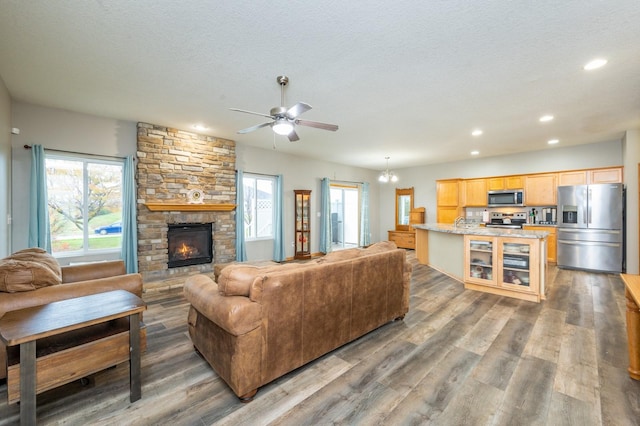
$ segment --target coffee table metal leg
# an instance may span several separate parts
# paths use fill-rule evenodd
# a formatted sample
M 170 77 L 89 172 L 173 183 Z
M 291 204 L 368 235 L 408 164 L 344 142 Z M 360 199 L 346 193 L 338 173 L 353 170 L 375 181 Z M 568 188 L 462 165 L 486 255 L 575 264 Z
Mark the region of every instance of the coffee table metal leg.
M 36 340 L 20 344 L 20 421 L 21 425 L 36 425 Z
M 130 339 L 130 352 L 129 356 L 130 370 L 130 402 L 135 402 L 141 398 L 141 366 L 140 343 L 140 321 L 138 313 L 129 316 L 129 323 L 130 329 L 129 333 Z

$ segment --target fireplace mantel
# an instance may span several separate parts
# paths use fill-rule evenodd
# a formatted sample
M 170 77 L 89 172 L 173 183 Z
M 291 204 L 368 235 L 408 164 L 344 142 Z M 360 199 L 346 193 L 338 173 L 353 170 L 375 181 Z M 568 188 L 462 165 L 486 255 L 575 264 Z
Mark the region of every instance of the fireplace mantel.
M 150 211 L 214 211 L 225 212 L 234 210 L 236 206 L 235 204 L 194 204 L 180 203 L 163 202 L 159 203 L 143 203 Z

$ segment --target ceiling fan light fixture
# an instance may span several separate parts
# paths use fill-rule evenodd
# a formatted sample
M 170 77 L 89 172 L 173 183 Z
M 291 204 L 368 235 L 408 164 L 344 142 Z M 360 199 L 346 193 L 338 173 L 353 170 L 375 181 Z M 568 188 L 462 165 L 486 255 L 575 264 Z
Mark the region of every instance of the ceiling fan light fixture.
M 291 133 L 294 127 L 292 123 L 285 119 L 278 119 L 272 126 L 273 131 L 277 134 L 285 136 Z

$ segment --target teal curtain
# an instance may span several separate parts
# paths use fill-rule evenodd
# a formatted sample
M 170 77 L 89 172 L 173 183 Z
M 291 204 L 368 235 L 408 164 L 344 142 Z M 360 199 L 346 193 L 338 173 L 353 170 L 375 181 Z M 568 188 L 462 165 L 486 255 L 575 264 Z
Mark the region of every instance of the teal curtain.
M 285 252 L 285 241 L 283 221 L 284 202 L 283 197 L 283 175 L 277 175 L 275 180 L 274 203 L 274 255 L 273 260 L 279 262 L 284 261 L 286 257 Z
M 360 229 L 360 238 L 359 245 L 362 247 L 370 245 L 370 237 L 369 214 L 369 184 L 366 182 L 364 182 L 361 187 L 361 191 L 362 201 L 361 206 Z
M 129 156 L 125 158 L 123 170 L 123 194 L 122 225 L 122 239 L 121 256 L 125 263 L 127 273 L 138 273 L 137 242 L 136 202 L 135 166 L 133 156 Z
M 245 218 L 244 203 L 243 178 L 243 172 L 238 169 L 236 176 L 236 261 L 247 261 L 245 238 L 244 237 L 244 216 Z
M 329 253 L 331 250 L 331 216 L 330 193 L 330 178 L 323 178 L 321 182 L 321 207 L 320 230 L 320 239 L 319 250 L 323 253 Z
M 44 148 L 40 145 L 32 145 L 32 153 L 31 172 L 29 201 L 30 199 L 29 220 L 29 247 L 39 247 L 51 253 L 51 239 L 48 209 L 47 180 Z

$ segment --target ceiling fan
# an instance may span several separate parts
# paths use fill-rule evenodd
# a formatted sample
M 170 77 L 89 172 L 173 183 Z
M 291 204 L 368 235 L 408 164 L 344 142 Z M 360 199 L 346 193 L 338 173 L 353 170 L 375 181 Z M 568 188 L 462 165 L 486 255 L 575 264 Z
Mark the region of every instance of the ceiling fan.
M 338 126 L 331 124 L 299 119 L 298 116 L 313 108 L 308 104 L 303 102 L 299 102 L 287 109 L 284 105 L 284 88 L 287 84 L 289 80 L 287 76 L 278 76 L 277 81 L 281 88 L 281 106 L 271 108 L 270 114 L 266 114 L 255 112 L 234 108 L 229 108 L 233 111 L 241 112 L 271 118 L 272 121 L 264 123 L 240 130 L 236 133 L 245 134 L 264 127 L 270 126 L 275 133 L 281 135 L 286 135 L 290 141 L 298 141 L 299 138 L 295 130 L 296 125 L 312 127 L 332 131 L 338 130 Z

